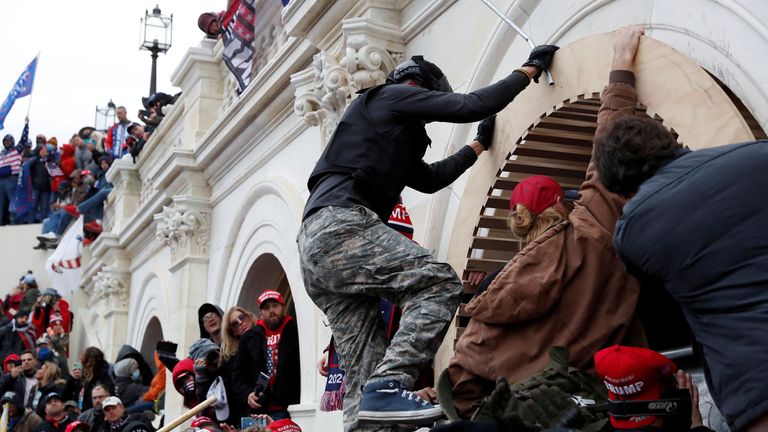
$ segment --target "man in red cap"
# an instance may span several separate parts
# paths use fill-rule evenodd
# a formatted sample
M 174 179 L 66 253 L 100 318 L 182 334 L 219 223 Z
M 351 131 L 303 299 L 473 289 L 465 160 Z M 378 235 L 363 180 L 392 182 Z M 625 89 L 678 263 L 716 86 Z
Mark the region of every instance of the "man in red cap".
M 615 345 L 597 352 L 594 356 L 595 372 L 604 383 L 608 391 L 608 397 L 612 401 L 609 410 L 613 427 L 618 430 L 671 431 L 687 431 L 705 432 L 712 430 L 702 425 L 702 419 L 698 406 L 698 390 L 690 375 L 678 369 L 674 362 L 657 352 L 648 349 Z
M 232 374 L 233 385 L 237 397 L 246 402 L 252 413 L 267 414 L 275 420 L 290 418 L 287 410 L 288 406 L 299 402 L 300 390 L 300 370 L 298 332 L 296 322 L 286 311 L 285 302 L 281 294 L 273 290 L 266 290 L 258 298 L 260 318 L 252 328 L 242 335 Z

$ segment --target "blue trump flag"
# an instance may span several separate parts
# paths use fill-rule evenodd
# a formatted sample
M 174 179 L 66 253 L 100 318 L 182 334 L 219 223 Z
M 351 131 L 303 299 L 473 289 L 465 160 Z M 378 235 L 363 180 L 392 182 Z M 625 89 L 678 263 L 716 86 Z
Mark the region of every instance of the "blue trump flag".
M 37 60 L 36 56 L 31 63 L 27 66 L 20 76 L 0 108 L 0 130 L 2 130 L 4 126 L 4 121 L 9 112 L 17 99 L 31 94 L 34 80 Z

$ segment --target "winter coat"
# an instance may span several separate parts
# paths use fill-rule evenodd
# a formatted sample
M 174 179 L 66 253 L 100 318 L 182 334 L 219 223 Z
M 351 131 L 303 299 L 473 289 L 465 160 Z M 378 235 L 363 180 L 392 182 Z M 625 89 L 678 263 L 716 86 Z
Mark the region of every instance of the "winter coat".
M 768 346 L 765 342 L 768 316 L 768 237 L 765 233 L 768 216 L 768 204 L 765 199 L 764 187 L 768 182 L 768 141 L 759 141 L 704 149 L 680 154 L 642 184 L 636 194 L 625 207 L 624 215 L 617 224 L 614 242 L 616 249 L 630 270 L 643 280 L 662 285 L 681 306 L 703 355 L 703 366 L 708 388 L 732 430 L 738 430 L 768 412 Z
M 289 316 L 285 317 L 290 321 L 285 324 L 278 347 L 277 376 L 273 385 L 269 387 L 265 393 L 265 398 L 258 413 L 267 413 L 269 404 L 286 408 L 290 405 L 298 403 L 300 394 L 300 370 L 298 333 L 296 321 Z M 267 343 L 265 330 L 261 325 L 257 324 L 241 336 L 235 363 L 232 374 L 232 380 L 234 388 L 234 396 L 244 402 L 244 408 L 248 410 L 247 401 L 248 395 L 254 391 L 260 372 L 267 373 Z
M 22 408 L 24 411 L 20 418 L 16 420 L 14 425 L 12 429 L 9 429 L 9 432 L 34 432 L 39 426 L 43 421 L 41 417 L 35 413 L 32 409 L 26 408 L 27 409 Z
M 58 192 L 58 186 L 61 181 L 68 180 L 70 175 L 76 168 L 76 162 L 74 158 L 74 147 L 70 144 L 64 144 L 62 147 L 62 153 L 59 165 L 64 175 L 54 177 L 52 180 L 52 191 Z
M 12 353 L 20 353 L 25 350 L 30 349 L 34 351 L 35 347 L 35 337 L 34 328 L 31 324 L 27 324 L 22 330 L 16 328 L 15 319 L 4 326 L 0 328 L 0 358 L 5 358 Z
M 130 376 L 128 377 L 115 377 L 116 396 L 122 401 L 125 407 L 129 407 L 137 403 L 147 391 L 150 387 L 133 382 Z
M 149 389 L 144 395 L 143 399 L 147 402 L 153 402 L 158 400 L 161 393 L 165 390 L 166 380 L 166 369 L 165 365 L 161 361 L 156 351 L 154 354 L 154 359 L 157 370 L 157 372 L 154 376 L 150 384 Z
M 132 358 L 138 362 L 140 374 L 141 374 L 141 384 L 148 386 L 151 382 L 154 375 L 151 368 L 140 352 L 130 345 L 124 344 L 120 349 L 116 358 L 115 363 L 127 358 Z
M 68 302 L 62 298 L 60 298 L 53 303 L 58 302 L 58 311 L 54 311 L 54 304 L 49 304 L 44 307 L 38 306 L 33 309 L 32 320 L 35 327 L 35 331 L 38 338 L 44 334 L 50 325 L 50 318 L 57 313 L 62 317 L 62 326 L 65 332 L 70 332 L 71 318 L 72 318 Z
M 67 426 L 75 420 L 69 413 L 63 420 L 58 422 L 54 422 L 47 418 L 44 419 L 37 428 L 35 432 L 65 432 Z
M 41 387 L 40 385 L 36 386 L 34 396 L 34 400 L 33 404 L 37 404 L 34 406 L 36 413 L 42 418 L 46 417 L 44 400 L 45 401 L 48 394 L 53 393 L 63 394 L 65 387 L 66 381 L 60 379 Z
M 77 380 L 71 377 L 67 380 L 67 384 L 63 396 L 65 400 L 79 400 L 81 392 L 83 396 L 82 401 L 82 411 L 87 410 L 93 406 L 91 396 L 93 387 L 98 383 L 103 384 L 109 388 L 110 394 L 115 395 L 115 384 L 109 369 L 109 364 L 105 362 L 95 366 L 93 377 L 88 381 L 84 381 L 84 378 Z
M 142 413 L 129 414 L 124 420 L 121 427 L 113 432 L 154 432 L 155 430 L 148 418 Z M 104 426 L 104 431 L 112 431 L 112 430 L 108 422 Z
M 511 383 L 518 382 L 540 372 L 549 362 L 548 349 L 553 346 L 568 347 L 572 365 L 581 369 L 591 369 L 594 352 L 613 344 L 645 346 L 645 336 L 635 311 L 639 295 L 639 282 L 627 274 L 612 246 L 613 229 L 626 199 L 606 190 L 598 179 L 594 161 L 590 161 L 580 198 L 566 220 L 550 228 L 528 245 L 508 262 L 486 291 L 471 301 L 465 309 L 472 319 L 456 344 L 454 356 L 449 365 L 449 374 L 454 387 L 454 399 L 461 416 L 470 416 L 476 403 L 499 376 Z M 596 135 L 603 133 L 616 120 L 631 114 L 635 104 L 626 103 L 625 94 L 635 91 L 626 82 L 634 82 L 634 76 L 611 73 L 611 83 L 603 92 Z
M 47 166 L 48 160 L 35 156 L 30 159 L 30 172 L 31 182 L 33 189 L 42 192 L 51 192 L 51 178 L 48 172 Z
M 91 426 L 91 432 L 97 432 L 106 431 L 106 423 L 103 410 L 101 409 L 91 408 L 81 413 L 77 418 L 77 420 L 87 423 Z
M 79 147 L 75 149 L 75 156 L 76 168 L 82 170 L 91 170 L 95 174 L 95 170 L 98 166 L 96 162 L 93 157 L 93 153 L 84 145 L 83 147 Z

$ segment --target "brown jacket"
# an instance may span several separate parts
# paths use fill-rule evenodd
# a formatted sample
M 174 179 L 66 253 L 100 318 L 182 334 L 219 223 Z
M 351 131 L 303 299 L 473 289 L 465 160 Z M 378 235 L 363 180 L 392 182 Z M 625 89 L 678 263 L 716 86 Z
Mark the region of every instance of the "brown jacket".
M 32 409 L 26 408 L 24 413 L 22 416 L 14 426 L 11 432 L 34 432 L 43 421 Z
M 592 368 L 592 355 L 598 350 L 613 344 L 645 346 L 645 337 L 635 313 L 639 292 L 639 282 L 626 273 L 623 265 L 612 246 L 613 229 L 625 202 L 623 198 L 607 191 L 597 178 L 594 160 L 589 163 L 585 180 L 581 186 L 581 196 L 567 220 L 549 229 L 515 256 L 502 270 L 486 291 L 468 304 L 466 310 L 471 317 L 468 327 L 457 342 L 454 356 L 449 365 L 449 372 L 454 388 L 454 401 L 462 416 L 471 416 L 473 404 L 483 397 L 490 383 L 501 376 L 514 383 L 527 378 L 543 369 L 548 362 L 547 349 L 552 346 L 569 347 L 571 364 L 580 368 Z M 601 99 L 596 135 L 604 133 L 616 119 L 633 114 L 635 100 L 634 75 L 625 71 L 614 71 Z

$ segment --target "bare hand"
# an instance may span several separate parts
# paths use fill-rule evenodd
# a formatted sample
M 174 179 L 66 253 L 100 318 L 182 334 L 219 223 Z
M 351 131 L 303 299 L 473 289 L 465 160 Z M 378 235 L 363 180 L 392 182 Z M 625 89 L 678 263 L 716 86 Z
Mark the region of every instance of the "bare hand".
M 467 278 L 467 282 L 472 286 L 476 286 L 478 285 L 484 280 L 487 275 L 487 273 L 482 271 L 470 271 Z
M 79 380 L 82 376 L 82 372 L 80 368 L 76 368 L 72 367 L 70 371 L 70 374 L 74 379 Z
M 25 124 L 28 124 L 29 122 L 29 117 L 27 116 L 25 116 Z
M 220 423 L 220 425 L 219 425 L 222 430 L 222 432 L 237 432 L 237 430 L 233 427 L 230 425 L 226 423 Z
M 478 141 L 474 141 L 469 144 L 469 145 L 475 152 L 478 156 L 482 154 L 485 150 L 485 147 Z
M 430 387 L 426 387 L 418 391 L 413 392 L 421 398 L 426 401 L 433 403 L 437 401 L 437 394 L 434 388 Z
M 259 399 L 254 392 L 251 392 L 248 396 L 247 401 L 248 405 L 253 409 L 257 409 L 261 408 L 261 404 L 257 403 Z
M 267 426 L 273 422 L 275 421 L 268 415 L 266 414 L 251 414 L 250 416 L 251 418 L 260 419 L 264 419 L 266 422 Z
M 317 365 L 318 372 L 321 376 L 326 377 L 328 376 L 329 370 L 327 359 L 325 354 L 323 354 L 323 356 L 318 360 Z
M 206 362 L 205 358 L 200 358 L 194 361 L 194 366 L 196 367 L 203 368 L 207 366 L 207 362 Z
M 691 396 L 692 401 L 691 422 L 692 420 L 691 427 L 693 428 L 703 426 L 703 422 L 699 406 L 699 396 L 698 389 L 691 378 L 690 374 L 686 373 L 681 369 L 677 371 L 678 388 L 683 389 L 687 389 Z
M 616 33 L 614 44 L 614 55 L 612 68 L 615 70 L 633 70 L 635 58 L 639 44 L 640 37 L 645 34 L 642 26 L 629 26 L 620 28 Z
M 18 366 L 13 366 L 11 369 L 10 373 L 11 375 L 14 379 L 19 377 L 22 372 L 22 366 L 20 365 Z

